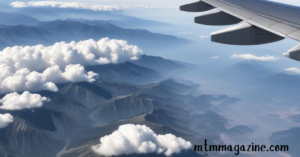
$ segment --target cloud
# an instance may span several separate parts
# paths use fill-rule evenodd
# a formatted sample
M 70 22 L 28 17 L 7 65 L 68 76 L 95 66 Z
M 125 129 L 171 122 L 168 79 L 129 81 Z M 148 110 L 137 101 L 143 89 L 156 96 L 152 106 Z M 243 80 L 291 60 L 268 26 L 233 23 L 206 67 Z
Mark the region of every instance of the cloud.
M 287 71 L 292 72 L 298 74 L 300 74 L 300 68 L 295 67 L 291 67 L 291 68 L 284 69 Z
M 91 71 L 90 72 L 86 72 L 84 67 L 82 65 L 78 64 L 72 64 L 67 66 L 66 67 L 64 72 L 60 70 L 59 66 L 53 66 L 49 68 L 48 68 L 42 73 L 41 74 L 43 78 L 47 81 L 49 81 L 57 83 L 76 82 L 91 82 L 95 81 L 95 77 L 99 75 Z
M 15 8 L 32 7 L 48 7 L 65 8 L 69 8 L 82 9 L 98 11 L 116 11 L 121 9 L 121 8 L 117 6 L 107 5 L 92 5 L 92 6 L 84 4 L 85 3 L 75 2 L 68 2 L 50 1 L 40 1 L 22 2 L 17 1 L 13 2 L 9 5 Z
M 99 75 L 91 71 L 86 74 L 85 72 L 85 68 L 82 66 L 78 64 L 76 65 L 68 65 L 66 68 L 64 73 L 62 73 L 62 77 L 68 81 L 73 82 L 81 82 L 83 81 L 92 82 L 96 80 L 93 78 Z
M 138 125 L 126 124 L 128 125 L 123 125 L 118 128 L 118 130 L 109 135 L 105 136 L 100 139 L 100 144 L 92 147 L 92 148 L 97 154 L 107 156 L 111 156 L 115 155 L 116 156 L 126 154 L 124 155 L 135 154 L 157 153 L 159 154 L 163 153 L 167 156 L 170 156 L 175 153 L 179 153 L 183 150 L 187 150 L 193 147 L 191 143 L 181 138 L 175 136 L 171 134 L 163 135 L 158 135 L 153 132 L 150 128 L 144 125 Z
M 208 38 L 211 36 L 206 35 L 202 35 L 198 37 L 202 39 Z
M 232 58 L 236 58 L 244 60 L 249 60 L 264 61 L 274 61 L 279 59 L 273 56 L 265 55 L 267 56 L 257 56 L 250 54 L 245 54 L 237 55 L 239 54 L 234 54 L 230 57 Z
M 131 5 L 133 6 L 127 5 L 87 5 L 81 2 L 70 2 L 50 1 L 40 1 L 22 2 L 17 1 L 10 3 L 11 4 L 9 5 L 15 8 L 34 7 L 44 7 L 63 8 L 69 8 L 80 9 L 98 11 L 116 11 L 126 9 L 133 9 L 137 8 L 152 9 L 173 9 L 178 7 L 166 6 L 155 6 L 135 5 Z
M 9 5 L 15 8 L 20 8 L 27 7 L 27 4 L 24 2 L 14 1 L 16 2 L 13 2 Z
M 0 98 L 0 103 L 2 103 L 2 106 L 0 106 L 0 109 L 7 110 L 21 110 L 26 109 L 37 108 L 42 107 L 43 103 L 51 100 L 38 94 L 32 94 L 27 91 L 22 93 L 21 95 L 15 92 L 15 93 L 8 94 L 1 99 Z
M 194 33 L 192 32 L 178 32 L 178 34 L 187 35 L 192 35 Z
M 0 64 L 6 64 L 10 66 L 15 69 L 27 68 L 30 70 L 43 70 L 49 67 L 57 65 L 62 68 L 64 68 L 70 64 L 80 64 L 84 66 L 96 65 L 112 63 L 116 64 L 137 58 L 142 54 L 142 50 L 140 50 L 137 46 L 133 45 L 128 45 L 127 41 L 121 40 L 117 40 L 106 38 L 104 38 L 98 41 L 88 40 L 77 42 L 72 42 L 68 43 L 62 42 L 55 43 L 54 45 L 47 47 L 42 45 L 30 46 L 21 46 L 9 47 L 0 52 Z M 39 62 L 39 66 L 35 65 Z
M 0 89 L 1 89 L 0 93 L 16 92 L 23 91 L 36 91 L 45 90 L 54 91 L 54 92 L 58 90 L 55 83 L 78 82 L 91 82 L 95 81 L 94 76 L 95 78 L 98 74 L 91 72 L 85 72 L 85 68 L 78 64 L 74 65 L 69 65 L 66 67 L 64 72 L 60 70 L 58 66 L 54 66 L 47 68 L 44 72 L 40 73 L 35 71 L 32 72 L 26 68 L 18 70 L 14 73 L 13 72 L 3 77 L 2 80 L 0 77 Z M 0 70 L 3 69 L 0 64 Z M 4 67 L 5 71 L 7 67 Z
M 35 91 L 44 90 L 57 91 L 57 88 L 55 84 L 51 82 L 48 82 L 46 78 L 40 73 L 34 71 L 34 72 L 29 71 L 29 70 L 25 68 L 23 69 L 18 70 L 15 72 L 11 71 L 10 73 L 6 73 L 6 75 L 1 76 L 0 81 L 0 94 L 3 93 L 13 92 L 18 91 L 24 91 L 28 90 Z M 9 69 L 9 67 L 6 67 L 2 65 L 0 65 L 0 71 Z
M 208 59 L 219 59 L 219 56 L 213 56 Z
M 82 82 L 84 81 L 91 82 L 95 81 L 96 73 L 91 72 L 86 72 L 84 66 L 89 66 L 107 64 L 111 63 L 115 64 L 137 59 L 139 58 L 142 52 L 136 45 L 129 45 L 125 40 L 112 40 L 108 38 L 104 38 L 98 41 L 90 40 L 69 43 L 61 42 L 57 43 L 52 46 L 46 47 L 42 45 L 30 46 L 21 46 L 9 47 L 0 52 L 0 94 L 3 93 L 25 91 L 36 91 L 43 90 L 58 91 L 55 83 L 76 82 Z
M 8 114 L 0 114 L 0 128 L 3 128 L 7 126 L 14 121 L 14 120 L 13 116 L 7 113 Z
M 300 112 L 297 107 L 293 107 L 288 110 L 290 111 L 284 111 L 275 113 L 271 113 L 268 115 L 272 116 L 279 117 L 277 118 L 283 119 L 292 124 L 296 124 L 300 125 L 298 123 L 294 121 L 293 117 L 296 116 L 300 116 Z

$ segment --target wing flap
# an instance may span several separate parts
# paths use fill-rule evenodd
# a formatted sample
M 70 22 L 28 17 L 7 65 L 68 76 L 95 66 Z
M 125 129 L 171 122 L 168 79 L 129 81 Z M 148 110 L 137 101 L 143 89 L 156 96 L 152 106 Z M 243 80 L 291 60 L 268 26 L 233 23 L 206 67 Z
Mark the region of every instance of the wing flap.
M 287 24 L 282 23 L 278 23 L 274 25 L 269 28 L 272 29 L 276 31 L 280 32 L 287 35 L 294 32 L 299 30 L 299 29 L 292 26 L 287 25 Z
M 289 37 L 295 40 L 296 40 L 300 41 L 300 30 L 294 32 L 290 34 L 289 33 Z
M 278 22 L 273 20 L 269 19 L 266 18 L 261 16 L 255 15 L 255 16 L 250 18 L 249 20 L 255 22 L 264 26 L 267 27 L 274 26 L 272 25 L 278 24 Z

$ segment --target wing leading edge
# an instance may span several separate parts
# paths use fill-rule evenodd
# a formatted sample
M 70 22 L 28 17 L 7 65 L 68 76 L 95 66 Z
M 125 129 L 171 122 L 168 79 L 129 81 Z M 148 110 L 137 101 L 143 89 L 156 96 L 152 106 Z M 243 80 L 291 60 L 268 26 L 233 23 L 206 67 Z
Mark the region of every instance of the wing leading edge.
M 243 23 L 215 32 L 211 34 L 211 41 L 219 43 L 237 45 L 256 45 L 269 43 L 279 41 L 285 38 L 290 38 L 294 40 L 300 41 L 300 8 L 298 7 L 261 0 L 199 0 L 199 1 L 189 4 L 181 6 L 179 10 L 191 12 L 206 12 L 195 18 L 195 22 L 199 24 L 210 25 L 228 25 L 237 24 L 243 21 Z M 285 57 L 300 61 L 300 44 L 283 54 Z

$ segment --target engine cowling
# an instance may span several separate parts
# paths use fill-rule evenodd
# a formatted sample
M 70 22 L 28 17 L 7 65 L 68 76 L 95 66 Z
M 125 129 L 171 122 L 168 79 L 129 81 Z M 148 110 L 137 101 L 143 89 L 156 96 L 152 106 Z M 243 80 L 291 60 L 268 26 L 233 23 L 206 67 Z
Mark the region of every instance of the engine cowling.
M 289 58 L 299 61 L 300 61 L 300 44 L 296 46 L 291 49 L 286 53 L 282 54 L 286 57 Z
M 195 2 L 193 3 L 180 6 L 180 10 L 182 11 L 193 12 L 201 12 L 210 10 L 214 8 L 213 6 L 202 1 L 197 1 L 199 2 Z
M 242 22 L 242 20 L 224 12 L 218 9 L 214 9 L 209 11 L 208 11 L 199 16 L 195 17 L 195 23 L 207 25 L 217 25 L 215 26 L 224 25 L 229 25 L 236 24 Z
M 260 28 L 252 25 L 248 23 L 242 23 L 242 24 L 222 30 L 216 32 L 211 34 L 211 40 L 214 42 L 233 45 L 256 45 L 270 43 L 282 40 L 285 38 L 280 36 Z

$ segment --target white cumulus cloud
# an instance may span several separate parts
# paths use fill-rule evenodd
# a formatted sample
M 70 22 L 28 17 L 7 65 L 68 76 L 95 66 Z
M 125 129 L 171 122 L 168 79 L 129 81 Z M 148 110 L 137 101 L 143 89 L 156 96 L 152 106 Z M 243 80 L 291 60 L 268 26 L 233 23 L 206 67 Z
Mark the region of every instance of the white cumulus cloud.
M 127 41 L 121 40 L 117 40 L 106 38 L 104 38 L 98 41 L 88 40 L 77 42 L 69 42 L 71 43 L 60 42 L 56 43 L 52 46 L 46 47 L 42 45 L 32 46 L 21 46 L 9 47 L 0 52 L 0 64 L 6 64 L 10 66 L 15 69 L 27 68 L 30 70 L 43 70 L 49 67 L 56 65 L 63 68 L 70 64 L 80 64 L 84 66 L 93 65 L 105 64 L 110 63 L 119 63 L 133 59 L 138 58 L 142 54 L 142 50 L 140 50 L 137 46 L 128 44 Z
M 7 126 L 14 121 L 14 120 L 13 116 L 7 113 L 8 114 L 0 114 L 0 128 L 3 128 Z
M 69 42 L 71 43 L 60 42 L 48 47 L 42 45 L 30 46 L 21 46 L 9 47 L 0 52 L 0 94 L 2 93 L 26 91 L 36 91 L 43 90 L 58 91 L 55 83 L 74 82 L 81 82 L 85 81 L 90 82 L 94 81 L 97 74 L 93 72 L 86 72 L 84 66 L 91 66 L 111 63 L 115 64 L 137 59 L 139 58 L 142 52 L 137 46 L 128 44 L 127 41 L 121 40 L 112 40 L 108 38 L 104 38 L 98 41 L 88 40 L 77 42 Z
M 78 64 L 76 65 L 68 65 L 66 68 L 64 73 L 62 73 L 62 77 L 67 80 L 71 82 L 80 82 L 84 81 L 91 82 L 95 81 L 94 76 L 95 78 L 98 74 L 95 73 L 91 71 L 86 74 L 85 69 L 84 67 Z
M 38 1 L 22 2 L 17 1 L 10 3 L 11 4 L 9 5 L 15 8 L 34 7 L 44 7 L 63 8 L 69 8 L 80 9 L 98 11 L 116 11 L 126 9 L 133 9 L 137 8 L 152 9 L 173 9 L 178 7 L 166 6 L 155 6 L 135 5 L 88 5 L 84 3 L 80 2 L 71 2 L 51 1 Z
M 92 147 L 92 148 L 97 154 L 107 156 L 111 156 L 115 155 L 116 156 L 126 154 L 124 155 L 135 154 L 158 153 L 158 154 L 163 153 L 167 156 L 170 156 L 175 153 L 179 153 L 183 150 L 189 150 L 192 146 L 191 142 L 189 142 L 179 137 L 177 137 L 171 134 L 162 135 L 158 135 L 153 132 L 150 128 L 144 125 L 140 125 L 126 124 L 128 125 L 123 125 L 118 128 L 118 130 L 109 135 L 105 136 L 100 139 L 100 144 Z
M 43 75 L 43 74 L 36 72 L 32 72 L 25 68 L 23 69 L 17 70 L 16 72 L 10 71 L 10 73 L 6 73 L 6 75 L 1 76 L 0 81 L 0 94 L 3 93 L 13 92 L 18 91 L 23 91 L 30 90 L 35 91 L 44 90 L 57 91 L 57 88 L 55 84 L 51 82 L 47 82 L 47 80 Z M 8 67 L 4 67 L 0 65 L 0 74 L 3 69 L 5 70 L 9 68 Z
M 295 67 L 291 67 L 291 68 L 284 69 L 287 71 L 292 72 L 298 74 L 300 74 L 300 68 Z
M 1 99 L 0 98 L 0 103 L 2 103 L 2 106 L 0 106 L 0 109 L 7 110 L 21 110 L 26 109 L 37 108 L 42 107 L 43 103 L 51 100 L 38 94 L 32 94 L 27 91 L 25 92 L 23 92 L 23 94 L 14 93 L 8 94 Z
M 249 60 L 264 61 L 274 61 L 279 59 L 273 56 L 265 55 L 267 56 L 257 56 L 250 54 L 245 54 L 237 55 L 239 54 L 234 54 L 230 57 L 232 58 L 236 58 L 244 60 Z
M 9 73 L 1 77 L 0 78 L 0 89 L 1 89 L 0 93 L 16 92 L 23 91 L 36 91 L 45 90 L 54 91 L 54 92 L 58 90 L 55 83 L 78 82 L 91 82 L 95 81 L 94 79 L 98 74 L 91 72 L 86 72 L 84 67 L 78 64 L 74 65 L 69 65 L 66 67 L 64 72 L 60 70 L 58 66 L 54 66 L 47 68 L 44 72 L 40 73 L 35 71 L 31 71 L 26 68 L 21 69 L 14 72 Z M 0 70 L 5 69 L 5 67 L 2 69 L 0 64 Z

